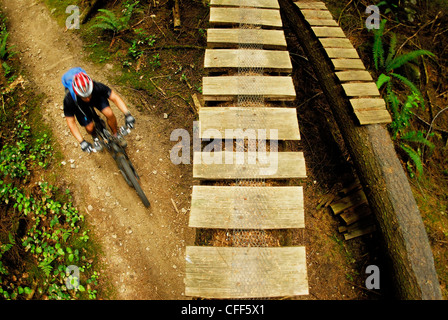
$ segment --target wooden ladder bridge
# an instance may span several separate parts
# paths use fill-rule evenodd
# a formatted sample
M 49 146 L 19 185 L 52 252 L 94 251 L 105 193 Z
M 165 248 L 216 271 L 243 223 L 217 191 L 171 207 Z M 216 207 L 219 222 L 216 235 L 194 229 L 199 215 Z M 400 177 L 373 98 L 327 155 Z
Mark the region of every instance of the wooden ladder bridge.
M 243 132 L 264 130 L 268 133 L 263 138 L 268 142 L 301 140 L 296 109 L 289 107 L 289 102 L 295 100 L 296 95 L 291 73 L 292 67 L 282 26 L 278 0 L 210 0 L 210 27 L 207 31 L 207 47 L 203 65 L 209 74 L 203 77 L 203 99 L 206 105 L 199 110 L 199 135 L 201 139 L 210 138 L 209 133 L 219 134 L 222 139 L 236 140 L 235 132 Z M 269 151 L 275 170 L 266 170 L 266 163 L 257 158 L 251 160 L 247 152 L 213 150 L 213 154 L 203 151 L 193 153 L 193 178 L 203 183 L 193 186 L 189 226 L 193 228 L 214 229 L 262 230 L 300 228 L 305 227 L 302 179 L 306 179 L 306 167 L 303 153 L 296 151 Z M 301 246 L 275 247 L 257 246 L 186 246 L 185 296 L 214 299 L 279 297 L 305 295 L 309 293 L 307 274 L 306 248 Z M 334 65 L 334 70 L 342 85 L 360 125 L 391 122 L 390 116 L 372 78 L 365 68 L 356 51 L 323 3 L 318 1 L 297 1 L 296 5 L 300 8 Z M 276 185 L 231 185 L 221 182 L 245 179 L 271 179 L 277 181 Z M 236 102 L 239 96 L 261 96 L 270 105 L 239 106 Z M 237 71 L 248 67 L 262 69 L 265 74 L 251 75 L 241 74 Z M 239 28 L 242 23 L 257 26 L 253 28 Z M 245 45 L 259 45 L 257 49 L 241 48 Z

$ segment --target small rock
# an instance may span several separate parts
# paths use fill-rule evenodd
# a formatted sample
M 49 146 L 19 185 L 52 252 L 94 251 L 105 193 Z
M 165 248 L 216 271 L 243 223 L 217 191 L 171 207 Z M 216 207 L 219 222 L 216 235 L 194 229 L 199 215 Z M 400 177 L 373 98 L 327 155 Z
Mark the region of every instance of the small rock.
M 157 174 L 157 171 L 155 170 L 151 173 L 156 174 Z
M 73 169 L 77 168 L 76 167 L 76 165 L 75 164 L 71 164 L 70 168 L 71 167 Z
M 185 214 L 186 212 L 187 214 L 187 209 L 183 208 L 182 207 L 181 212 Z
M 92 205 L 88 205 L 87 209 L 89 210 L 87 211 L 92 211 L 93 210 L 93 206 Z
M 109 197 L 111 196 L 110 192 L 106 192 L 105 194 L 108 198 Z
M 60 163 L 65 166 L 67 164 L 65 163 L 67 162 L 63 161 Z
M 163 117 L 164 115 L 164 119 L 167 119 L 168 118 L 168 114 L 166 113 L 164 113 Z

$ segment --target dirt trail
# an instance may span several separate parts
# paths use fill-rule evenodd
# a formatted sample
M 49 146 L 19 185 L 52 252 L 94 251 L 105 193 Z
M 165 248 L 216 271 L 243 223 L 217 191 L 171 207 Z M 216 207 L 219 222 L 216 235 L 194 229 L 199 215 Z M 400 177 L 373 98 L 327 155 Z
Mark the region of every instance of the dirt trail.
M 2 7 L 9 20 L 10 41 L 20 53 L 22 64 L 32 82 L 38 85 L 37 90 L 47 94 L 42 110 L 45 121 L 51 124 L 56 139 L 60 145 L 67 165 L 63 166 L 61 181 L 69 184 L 79 209 L 85 211 L 95 239 L 100 242 L 103 253 L 102 259 L 106 274 L 115 288 L 115 299 L 184 299 L 184 246 L 193 244 L 195 231 L 187 226 L 191 179 L 191 170 L 182 169 L 172 164 L 169 158 L 169 151 L 173 144 L 168 140 L 173 125 L 158 116 L 142 114 L 129 105 L 130 110 L 136 119 L 136 128 L 128 139 L 128 151 L 141 177 L 141 184 L 151 203 L 151 209 L 144 208 L 134 190 L 128 187 L 108 153 L 90 155 L 84 154 L 70 133 L 63 117 L 62 104 L 64 92 L 60 78 L 70 67 L 81 66 L 96 80 L 106 83 L 119 92 L 126 101 L 130 99 L 129 95 L 117 89 L 108 79 L 112 68 L 103 68 L 86 61 L 81 41 L 71 32 L 66 32 L 54 21 L 45 5 L 35 0 L 1 0 Z M 112 105 L 120 125 L 123 125 L 123 115 Z M 175 212 L 171 199 L 175 201 L 180 213 Z M 71 168 L 72 161 L 76 168 Z

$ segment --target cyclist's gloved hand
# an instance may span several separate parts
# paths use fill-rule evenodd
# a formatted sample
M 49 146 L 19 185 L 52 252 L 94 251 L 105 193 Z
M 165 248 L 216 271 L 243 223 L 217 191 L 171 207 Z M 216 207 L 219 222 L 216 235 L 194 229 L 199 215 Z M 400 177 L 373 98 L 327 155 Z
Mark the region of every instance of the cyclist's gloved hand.
M 125 116 L 125 122 L 126 126 L 132 129 L 133 127 L 134 129 L 135 118 L 129 113 L 128 112 Z
M 82 151 L 89 153 L 93 150 L 92 144 L 88 142 L 85 140 L 83 140 L 80 144 Z

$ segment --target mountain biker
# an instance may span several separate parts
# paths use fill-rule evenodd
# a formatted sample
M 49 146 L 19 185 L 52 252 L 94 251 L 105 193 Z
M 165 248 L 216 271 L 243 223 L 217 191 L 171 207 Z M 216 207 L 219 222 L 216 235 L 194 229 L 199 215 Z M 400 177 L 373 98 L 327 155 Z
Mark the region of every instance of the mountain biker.
M 107 118 L 107 122 L 112 132 L 122 147 L 126 147 L 126 142 L 118 130 L 117 120 L 109 104 L 109 100 L 112 101 L 125 116 L 125 122 L 128 127 L 133 128 L 136 119 L 130 113 L 121 97 L 113 90 L 104 84 L 92 80 L 83 69 L 78 67 L 71 69 L 63 75 L 62 82 L 67 90 L 63 103 L 64 107 L 64 115 L 68 126 L 72 134 L 80 144 L 81 148 L 84 152 L 88 152 L 92 151 L 92 144 L 85 140 L 76 124 L 75 116 L 81 126 L 85 127 L 86 131 L 92 136 L 94 144 L 93 145 L 97 151 L 101 151 L 102 147 L 96 135 L 92 116 L 94 107 L 102 113 Z

